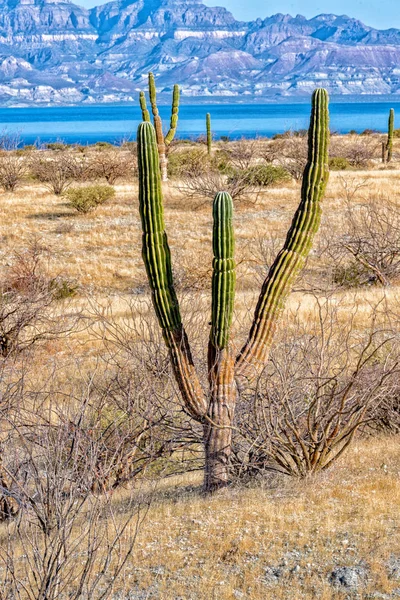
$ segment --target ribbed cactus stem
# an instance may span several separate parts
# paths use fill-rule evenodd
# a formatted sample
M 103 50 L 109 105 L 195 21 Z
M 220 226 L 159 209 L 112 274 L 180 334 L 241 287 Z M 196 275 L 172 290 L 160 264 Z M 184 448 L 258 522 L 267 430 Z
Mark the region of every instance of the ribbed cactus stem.
M 177 127 L 178 119 L 179 103 L 180 95 L 179 86 L 175 83 L 173 90 L 172 105 L 171 109 L 170 128 L 165 138 L 165 144 L 168 145 L 171 143 L 175 136 Z
M 207 151 L 209 156 L 211 155 L 212 149 L 212 140 L 211 121 L 211 117 L 210 113 L 206 113 L 206 125 L 207 145 Z
M 395 109 L 391 108 L 389 113 L 388 126 L 388 136 L 386 150 L 387 148 L 387 162 L 390 162 L 392 158 L 393 148 L 394 125 L 394 116 L 395 118 L 394 110 Z
M 154 76 L 151 71 L 148 76 L 149 88 L 149 95 L 150 101 L 153 117 L 154 125 L 156 133 L 156 137 L 159 149 L 160 153 L 160 146 L 164 146 L 164 138 L 162 128 L 162 122 L 159 113 L 157 105 L 157 96 Z M 164 152 L 165 154 L 165 147 Z
M 328 93 L 323 89 L 316 89 L 312 98 L 312 108 L 308 138 L 308 160 L 304 172 L 301 193 L 301 201 L 294 217 L 283 247 L 270 269 L 262 288 L 248 339 L 237 359 L 236 373 L 238 382 L 242 383 L 246 380 L 257 377 L 265 366 L 276 326 L 287 296 L 297 275 L 304 264 L 319 226 L 321 210 L 320 204 L 324 194 L 328 179 L 328 156 L 329 134 Z
M 236 274 L 234 256 L 234 234 L 232 221 L 233 215 L 233 204 L 231 196 L 226 192 L 220 192 L 215 195 L 213 206 L 213 251 L 214 255 L 213 262 L 212 289 L 212 311 L 210 341 L 216 350 L 222 350 L 228 346 L 230 330 L 232 319 L 234 304 Z
M 205 467 L 205 488 L 210 491 L 227 484 L 229 479 L 229 459 L 231 452 L 232 425 L 236 399 L 234 360 L 229 344 L 229 338 L 233 312 L 236 277 L 234 255 L 233 204 L 231 196 L 225 192 L 220 192 L 215 195 L 213 206 L 213 246 L 212 311 L 208 358 L 210 389 L 210 405 L 204 430 L 206 462 Z
M 170 251 L 165 230 L 158 150 L 155 130 L 152 124 L 148 122 L 144 122 L 139 125 L 137 135 L 138 153 L 139 189 L 139 207 L 143 233 L 142 238 L 142 254 L 151 291 L 153 304 L 164 339 L 170 353 L 174 373 L 187 409 L 195 419 L 201 420 L 207 410 L 207 404 L 195 371 L 188 341 L 182 324 L 178 300 L 174 288 Z
M 147 108 L 146 99 L 145 95 L 143 91 L 141 91 L 139 95 L 140 109 L 141 107 L 142 115 L 142 120 L 146 122 L 150 122 L 150 116 L 149 112 Z

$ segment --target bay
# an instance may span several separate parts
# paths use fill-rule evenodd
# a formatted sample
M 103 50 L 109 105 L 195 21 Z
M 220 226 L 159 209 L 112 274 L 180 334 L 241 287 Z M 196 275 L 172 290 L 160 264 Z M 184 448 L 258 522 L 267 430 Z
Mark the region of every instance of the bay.
M 137 127 L 141 119 L 140 107 L 133 105 L 115 105 L 103 104 L 86 106 L 58 107 L 0 108 L 0 132 L 10 134 L 19 134 L 24 144 L 62 140 L 68 143 L 86 144 L 101 141 L 117 142 L 135 139 Z M 242 137 L 271 136 L 291 129 L 295 130 L 308 128 L 310 103 L 254 104 L 184 104 L 180 106 L 178 133 L 178 138 L 191 138 L 205 133 L 205 116 L 207 112 L 211 113 L 213 133 L 215 137 L 228 136 L 233 139 Z M 389 108 L 393 107 L 400 115 L 400 102 L 386 102 L 373 101 L 347 102 L 332 102 L 330 106 L 331 130 L 344 133 L 354 130 L 361 132 L 366 129 L 386 131 Z M 169 124 L 170 106 L 160 106 L 160 111 L 165 127 Z

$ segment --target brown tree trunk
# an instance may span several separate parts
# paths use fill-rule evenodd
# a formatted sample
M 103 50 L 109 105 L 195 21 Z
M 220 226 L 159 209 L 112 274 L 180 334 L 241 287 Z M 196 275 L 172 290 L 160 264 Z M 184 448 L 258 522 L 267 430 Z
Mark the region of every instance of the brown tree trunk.
M 231 453 L 232 428 L 236 399 L 236 387 L 234 375 L 234 359 L 229 350 L 216 351 L 210 344 L 209 355 L 210 403 L 204 430 L 205 458 L 205 474 L 204 485 L 205 491 L 210 492 L 225 486 L 229 483 L 229 461 Z

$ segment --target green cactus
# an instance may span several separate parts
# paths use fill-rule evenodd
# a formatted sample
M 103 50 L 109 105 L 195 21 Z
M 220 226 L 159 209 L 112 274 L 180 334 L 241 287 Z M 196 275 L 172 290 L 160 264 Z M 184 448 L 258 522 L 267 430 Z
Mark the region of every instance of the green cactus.
M 232 221 L 233 215 L 233 204 L 231 196 L 225 192 L 218 192 L 215 197 L 213 205 L 213 254 L 214 252 L 212 283 L 212 321 L 210 340 L 215 349 L 222 350 L 228 346 L 230 328 L 232 320 L 234 301 L 236 277 L 234 255 L 234 234 Z
M 387 159 L 386 159 L 388 163 L 391 162 L 392 158 L 393 146 L 394 124 L 394 110 L 395 109 L 391 108 L 389 113 L 388 126 L 388 135 L 386 147 L 387 155 Z
M 141 91 L 139 97 L 140 106 L 142 113 L 142 120 L 146 122 L 150 122 L 150 116 L 149 112 L 147 108 L 146 99 L 144 92 Z
M 177 127 L 178 119 L 179 104 L 180 94 L 179 87 L 176 83 L 173 88 L 173 94 L 171 112 L 170 124 L 170 128 L 164 140 L 166 145 L 169 145 L 175 137 Z
M 159 160 L 162 180 L 167 181 L 167 161 L 166 148 L 173 140 L 175 136 L 177 127 L 180 95 L 179 86 L 175 83 L 173 90 L 171 113 L 170 123 L 170 127 L 165 137 L 164 137 L 161 118 L 158 111 L 157 102 L 157 94 L 154 75 L 151 71 L 148 75 L 149 97 L 153 116 L 153 120 L 156 133 L 156 137 L 158 146 Z M 147 109 L 145 96 L 144 92 L 140 92 L 139 100 L 142 113 L 143 121 L 150 121 L 150 116 Z
M 207 142 L 207 151 L 209 156 L 211 155 L 212 149 L 212 139 L 211 122 L 211 118 L 210 113 L 206 113 L 206 122 Z
M 314 91 L 308 141 L 308 161 L 304 172 L 300 204 L 295 214 L 284 245 L 270 269 L 262 288 L 248 339 L 235 361 L 229 341 L 233 310 L 235 286 L 234 239 L 232 220 L 233 212 L 232 200 L 226 192 L 216 194 L 213 206 L 213 262 L 211 326 L 208 353 L 209 392 L 203 392 L 193 363 L 188 340 L 181 321 L 179 306 L 173 283 L 170 253 L 164 225 L 161 184 L 156 135 L 152 123 L 144 122 L 139 127 L 138 136 L 139 190 L 140 213 L 143 231 L 143 255 L 156 314 L 170 355 L 173 368 L 186 409 L 195 419 L 203 423 L 205 454 L 205 488 L 211 490 L 226 484 L 229 478 L 229 458 L 231 451 L 231 433 L 237 393 L 245 383 L 258 375 L 265 366 L 277 322 L 296 275 L 303 266 L 320 222 L 321 204 L 328 178 L 328 156 L 329 134 L 328 95 L 324 89 Z
M 328 163 L 329 129 L 328 93 L 323 89 L 316 89 L 312 98 L 312 108 L 308 138 L 308 158 L 303 177 L 301 192 L 301 201 L 295 214 L 284 245 L 271 267 L 262 287 L 249 336 L 237 359 L 236 370 L 237 380 L 243 383 L 243 379 L 252 379 L 258 376 L 265 365 L 279 317 L 284 307 L 284 303 L 296 276 L 303 266 L 311 247 L 314 236 L 319 227 L 321 210 L 320 203 L 323 197 L 329 176 Z
M 137 137 L 138 149 L 139 195 L 139 207 L 143 233 L 142 238 L 142 254 L 151 290 L 153 303 L 165 342 L 170 352 L 171 360 L 177 381 L 186 406 L 191 415 L 200 421 L 208 409 L 199 381 L 195 372 L 192 358 L 186 334 L 182 324 L 178 300 L 174 288 L 170 252 L 164 222 L 162 193 L 158 151 L 155 130 L 152 124 L 148 122 L 144 122 L 139 125 Z

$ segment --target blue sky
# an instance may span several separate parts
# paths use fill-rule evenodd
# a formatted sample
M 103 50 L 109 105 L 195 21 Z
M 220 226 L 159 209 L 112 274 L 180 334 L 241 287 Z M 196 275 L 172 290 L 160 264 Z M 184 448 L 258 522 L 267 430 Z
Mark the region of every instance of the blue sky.
M 322 13 L 345 14 L 359 19 L 370 26 L 378 28 L 388 28 L 393 27 L 400 28 L 400 11 L 399 0 L 266 0 L 250 0 L 246 2 L 242 0 L 205 0 L 206 5 L 213 6 L 218 5 L 227 7 L 238 20 L 251 20 L 258 17 L 265 17 L 278 12 L 293 15 L 302 14 L 309 18 Z
M 400 19 L 399 0 L 266 0 L 212 0 L 204 0 L 208 6 L 223 6 L 232 12 L 237 19 L 247 21 L 259 17 L 264 18 L 278 12 L 295 15 L 300 14 L 310 17 L 323 13 L 345 14 L 359 19 L 371 26 L 383 29 L 393 27 L 400 28 Z M 78 4 L 89 7 L 105 3 L 106 0 L 73 0 Z

